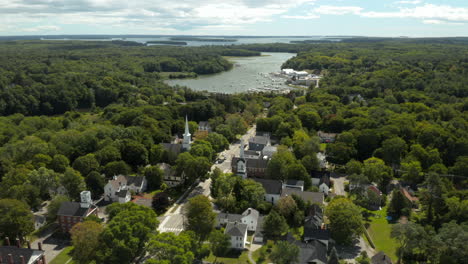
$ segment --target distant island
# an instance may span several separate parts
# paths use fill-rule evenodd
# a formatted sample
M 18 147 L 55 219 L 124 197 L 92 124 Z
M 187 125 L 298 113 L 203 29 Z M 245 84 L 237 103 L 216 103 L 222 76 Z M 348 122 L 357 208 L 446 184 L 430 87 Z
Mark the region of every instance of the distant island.
M 305 44 L 322 43 L 328 43 L 340 41 L 341 40 L 293 40 L 295 41 L 290 41 L 291 44 Z
M 168 40 L 166 41 L 147 41 L 146 44 L 156 44 L 173 45 L 177 45 L 186 46 L 187 44 L 187 42 L 182 41 L 178 41 Z
M 191 41 L 210 42 L 235 42 L 238 40 L 236 39 L 231 39 L 233 38 L 228 39 L 220 38 L 208 38 L 190 37 L 171 37 L 170 39 L 174 41 Z

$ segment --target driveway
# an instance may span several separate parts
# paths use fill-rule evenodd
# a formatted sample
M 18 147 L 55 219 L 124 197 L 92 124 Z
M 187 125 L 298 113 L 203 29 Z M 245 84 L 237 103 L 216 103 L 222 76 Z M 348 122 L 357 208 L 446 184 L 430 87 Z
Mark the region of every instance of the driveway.
M 333 188 L 334 190 L 335 195 L 339 195 L 346 196 L 346 191 L 345 193 L 344 187 L 345 183 L 349 181 L 344 177 L 336 177 L 338 178 L 333 178 L 334 184 Z

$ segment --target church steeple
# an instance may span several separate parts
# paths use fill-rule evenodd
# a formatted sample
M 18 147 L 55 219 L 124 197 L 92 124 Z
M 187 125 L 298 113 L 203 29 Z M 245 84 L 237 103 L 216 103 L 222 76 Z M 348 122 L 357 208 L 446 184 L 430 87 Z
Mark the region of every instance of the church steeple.
M 185 130 L 183 137 L 183 149 L 187 151 L 189 151 L 191 147 L 191 135 L 189 131 L 188 119 L 186 115 Z
M 247 177 L 247 170 L 246 165 L 247 165 L 244 153 L 244 143 L 242 139 L 241 138 L 240 147 L 240 153 L 239 158 L 237 162 L 237 175 L 241 176 L 244 179 L 248 178 Z

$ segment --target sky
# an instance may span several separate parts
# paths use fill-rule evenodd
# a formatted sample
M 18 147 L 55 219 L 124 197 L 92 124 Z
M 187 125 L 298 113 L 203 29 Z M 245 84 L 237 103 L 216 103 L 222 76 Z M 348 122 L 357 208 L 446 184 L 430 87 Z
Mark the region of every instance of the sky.
M 468 0 L 0 0 L 0 35 L 21 35 L 132 34 L 183 35 L 229 35 L 296 36 L 335 35 L 433 37 L 458 36 L 468 36 Z

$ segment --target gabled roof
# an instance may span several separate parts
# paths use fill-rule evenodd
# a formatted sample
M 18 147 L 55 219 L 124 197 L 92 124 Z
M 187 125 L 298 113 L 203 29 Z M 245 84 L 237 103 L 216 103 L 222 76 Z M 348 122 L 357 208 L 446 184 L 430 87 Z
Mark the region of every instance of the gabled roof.
M 225 229 L 225 234 L 227 234 L 231 236 L 242 236 L 246 235 L 247 229 L 247 225 L 245 224 L 239 223 L 237 222 L 231 223 L 232 222 L 228 223 Z
M 306 217 L 311 216 L 320 216 L 318 217 L 323 218 L 323 210 L 320 206 L 316 204 L 312 204 L 308 209 L 307 207 L 306 216 Z
M 118 189 L 120 186 L 124 186 L 127 185 L 127 179 L 126 177 L 122 175 L 119 175 L 114 177 L 116 179 L 109 180 L 109 183 L 113 186 L 114 190 Z
M 392 264 L 392 262 L 391 258 L 387 256 L 384 252 L 381 251 L 379 252 L 371 258 L 371 263 L 374 264 Z
M 293 194 L 297 195 L 297 196 L 302 198 L 305 202 L 310 201 L 308 202 L 314 203 L 323 204 L 324 198 L 324 194 L 320 192 L 318 192 L 300 191 L 299 189 L 293 188 L 284 188 L 281 193 L 281 197 L 291 196 Z
M 258 219 L 258 218 L 260 214 L 258 211 L 252 208 L 249 208 L 243 212 L 242 215 L 243 216 L 248 216 L 250 215 L 255 218 Z
M 325 229 L 316 229 L 312 228 L 304 227 L 304 235 L 303 233 L 304 239 L 311 240 L 326 240 L 326 241 L 330 240 L 330 234 L 329 230 Z
M 210 127 L 210 125 L 208 121 L 200 121 L 198 125 L 200 126 L 198 127 Z
M 257 221 L 257 225 L 255 233 L 256 238 L 257 237 L 263 237 L 263 226 L 264 216 L 262 216 L 260 215 Z
M 278 180 L 263 179 L 257 178 L 250 178 L 253 180 L 261 184 L 263 184 L 262 185 L 266 192 L 266 194 L 277 194 L 277 195 L 281 194 L 282 186 L 282 182 Z
M 285 182 L 286 186 L 287 185 L 293 186 L 304 187 L 304 181 L 301 180 L 287 179 Z
M 161 143 L 165 150 L 172 153 L 176 155 L 179 155 L 182 151 L 182 144 L 165 143 Z
M 268 164 L 268 160 L 246 158 L 242 160 L 245 160 L 246 162 L 246 167 L 249 168 L 253 168 L 266 169 Z M 237 157 L 233 157 L 231 162 L 232 166 L 236 166 L 238 161 L 243 159 Z
M 115 193 L 118 197 L 122 198 L 126 197 L 129 192 L 127 191 L 129 190 L 121 190 Z
M 249 143 L 259 144 L 266 145 L 267 145 L 269 141 L 269 138 L 264 136 L 257 136 L 253 137 L 249 139 Z
M 325 245 L 318 241 L 313 241 L 309 243 L 302 243 L 300 242 L 296 244 L 300 247 L 299 262 L 300 264 L 317 263 L 317 261 L 321 261 L 319 262 L 326 264 L 327 262 L 327 249 Z
M 217 216 L 217 218 L 218 224 L 225 221 L 230 222 L 234 222 L 241 221 L 242 217 L 242 215 L 238 214 L 220 213 Z
M 84 217 L 88 216 L 89 213 L 96 208 L 93 204 L 90 208 L 82 208 L 80 203 L 76 202 L 71 202 L 65 201 L 67 202 L 62 202 L 57 214 L 59 216 L 75 216 Z
M 319 216 L 308 216 L 310 217 L 306 217 L 304 224 L 304 229 L 308 228 L 311 229 L 320 229 L 322 225 L 323 222 L 323 218 Z
M 8 263 L 8 254 L 11 254 L 13 258 L 13 263 L 22 263 L 21 260 L 20 256 L 23 256 L 26 264 L 33 263 L 41 257 L 44 253 L 44 251 L 40 250 L 31 249 L 25 248 L 19 248 L 16 246 L 0 246 L 0 254 L 3 258 L 3 262 L 1 263 Z
M 141 187 L 145 179 L 145 176 L 126 176 L 127 181 L 127 185 L 129 186 L 134 185 L 136 187 Z

